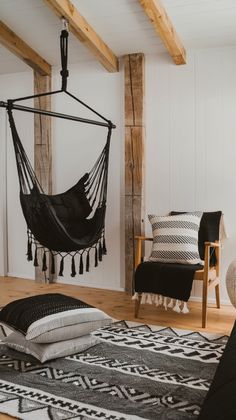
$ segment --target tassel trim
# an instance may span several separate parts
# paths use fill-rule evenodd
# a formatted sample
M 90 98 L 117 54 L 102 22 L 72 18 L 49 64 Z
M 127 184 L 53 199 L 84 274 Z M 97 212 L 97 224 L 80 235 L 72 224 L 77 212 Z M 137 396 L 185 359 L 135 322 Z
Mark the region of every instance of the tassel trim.
M 42 266 L 42 270 L 43 272 L 47 271 L 47 263 L 46 256 L 46 252 L 44 251 L 43 255 Z
M 55 273 L 55 259 L 53 254 L 51 251 L 51 274 L 54 275 Z
M 71 262 L 71 277 L 75 277 L 76 276 L 75 261 L 74 257 L 73 255 Z
M 102 261 L 103 251 L 101 243 L 101 241 L 99 242 L 98 255 L 99 261 Z
M 107 255 L 107 250 L 106 246 L 105 237 L 103 237 L 102 249 L 103 255 Z
M 98 265 L 98 252 L 96 246 L 95 249 L 95 262 L 94 266 L 97 267 Z
M 26 253 L 28 261 L 33 261 L 34 268 L 35 267 L 41 266 L 43 272 L 47 271 L 49 266 L 50 273 L 54 275 L 56 270 L 55 263 L 55 259 L 57 256 L 61 256 L 59 272 L 58 275 L 63 277 L 64 267 L 64 258 L 70 255 L 71 257 L 71 277 L 75 277 L 77 273 L 76 274 L 76 269 L 75 258 L 78 253 L 80 255 L 79 266 L 79 274 L 83 274 L 84 271 L 89 272 L 90 268 L 90 253 L 91 249 L 94 249 L 94 266 L 97 267 L 99 263 L 107 253 L 105 238 L 103 233 L 101 238 L 90 248 L 86 248 L 82 250 L 75 251 L 74 255 L 69 252 L 58 252 L 47 249 L 40 245 L 34 237 L 34 236 L 29 229 L 27 232 L 28 239 L 27 242 L 27 251 Z M 83 255 L 86 251 L 85 257 L 86 256 L 85 260 L 83 262 Z M 34 256 L 32 249 L 34 245 Z M 41 257 L 41 251 L 43 251 L 43 255 Z M 148 303 L 152 303 L 150 299 Z M 40 259 L 39 256 L 39 250 L 40 252 Z
M 177 313 L 181 313 L 186 314 L 190 312 L 189 308 L 188 307 L 187 302 L 183 301 L 152 293 L 147 293 L 143 292 L 142 294 L 141 292 L 141 299 L 140 303 L 143 304 L 152 304 L 158 307 L 159 306 L 163 306 L 165 310 L 171 309 Z M 132 295 L 132 300 L 138 300 L 139 298 L 140 293 L 135 292 L 133 296 Z
M 80 275 L 83 274 L 84 269 L 83 266 L 83 254 L 80 254 L 80 260 L 79 269 L 79 273 Z
M 32 243 L 30 239 L 28 237 L 27 248 L 27 259 L 28 261 L 32 261 L 33 260 L 32 251 Z
M 63 276 L 64 266 L 64 259 L 65 258 L 61 257 L 60 266 L 59 274 L 57 275 L 62 276 Z
M 37 253 L 37 247 L 35 248 L 34 261 L 34 267 L 38 267 L 39 266 L 38 262 Z
M 89 251 L 87 252 L 86 261 L 86 272 L 89 272 L 90 264 L 90 260 Z

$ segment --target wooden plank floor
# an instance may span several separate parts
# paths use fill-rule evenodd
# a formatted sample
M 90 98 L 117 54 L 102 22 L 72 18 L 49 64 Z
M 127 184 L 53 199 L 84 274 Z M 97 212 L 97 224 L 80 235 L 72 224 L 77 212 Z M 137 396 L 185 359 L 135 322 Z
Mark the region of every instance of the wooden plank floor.
M 5 305 L 13 300 L 32 295 L 54 292 L 63 293 L 80 299 L 103 310 L 116 319 L 123 319 L 143 323 L 157 325 L 169 326 L 186 329 L 202 331 L 211 331 L 229 334 L 231 330 L 236 317 L 236 309 L 229 305 L 222 305 L 221 309 L 217 309 L 213 304 L 209 305 L 208 314 L 207 329 L 201 329 L 201 304 L 196 302 L 189 302 L 190 313 L 186 315 L 182 314 L 178 314 L 170 310 L 166 311 L 162 308 L 157 308 L 151 305 L 142 305 L 140 311 L 140 315 L 138 319 L 134 319 L 134 303 L 129 296 L 124 292 L 105 290 L 58 283 L 47 285 L 36 283 L 31 280 L 22 279 L 10 277 L 0 277 L 0 307 Z M 0 420 L 7 420 L 14 418 L 0 413 Z
M 35 281 L 9 277 L 0 277 L 0 307 L 14 300 L 33 295 L 54 292 L 62 293 L 76 297 L 107 312 L 112 317 L 120 320 L 122 319 L 157 325 L 171 326 L 179 328 L 189 329 L 203 331 L 212 331 L 229 334 L 236 318 L 236 309 L 230 305 L 222 305 L 221 309 L 217 309 L 214 304 L 210 304 L 208 310 L 208 320 L 206 329 L 201 329 L 201 303 L 195 302 L 189 302 L 190 314 L 178 314 L 171 310 L 165 311 L 163 307 L 157 307 L 150 305 L 141 305 L 140 314 L 138 319 L 134 319 L 134 304 L 129 295 L 124 292 L 93 288 L 57 283 L 47 285 L 33 282 Z

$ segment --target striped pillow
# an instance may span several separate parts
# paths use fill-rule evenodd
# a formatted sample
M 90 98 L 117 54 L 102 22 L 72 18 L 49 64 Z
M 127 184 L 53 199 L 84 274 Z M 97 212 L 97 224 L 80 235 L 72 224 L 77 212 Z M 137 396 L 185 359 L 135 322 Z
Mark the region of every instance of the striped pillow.
M 192 213 L 170 216 L 161 216 L 149 215 L 148 217 L 152 226 L 153 236 L 153 245 L 151 254 L 149 258 L 150 261 L 156 261 L 168 263 L 193 264 L 197 264 L 201 263 L 198 248 L 198 232 L 202 215 L 202 213 L 198 212 L 196 213 Z

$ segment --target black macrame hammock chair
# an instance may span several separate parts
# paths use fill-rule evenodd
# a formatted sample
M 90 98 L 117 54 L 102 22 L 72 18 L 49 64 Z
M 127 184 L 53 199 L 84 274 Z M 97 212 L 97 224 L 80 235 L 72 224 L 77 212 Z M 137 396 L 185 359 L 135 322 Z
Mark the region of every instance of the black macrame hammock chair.
M 60 38 L 61 43 L 62 81 L 62 86 L 61 90 L 10 100 L 6 103 L 1 102 L 0 106 L 7 108 L 14 147 L 20 187 L 20 200 L 23 212 L 27 225 L 28 244 L 27 249 L 27 257 L 29 261 L 34 261 L 34 267 L 39 265 L 39 258 L 42 258 L 42 271 L 46 272 L 49 264 L 51 273 L 55 275 L 55 255 L 61 256 L 59 275 L 63 275 L 65 257 L 71 256 L 71 276 L 75 277 L 76 273 L 82 274 L 90 269 L 91 249 L 94 257 L 94 266 L 98 266 L 98 261 L 102 261 L 103 255 L 107 253 L 105 239 L 105 220 L 107 193 L 109 150 L 112 131 L 115 126 L 108 120 L 96 111 L 66 90 L 68 73 L 67 69 L 68 33 L 67 29 L 63 29 Z M 79 179 L 79 181 L 66 192 L 55 195 L 48 195 L 44 193 L 27 156 L 18 134 L 13 115 L 13 109 L 53 116 L 106 127 L 108 131 L 105 145 L 91 170 Z M 98 121 L 32 108 L 14 105 L 18 101 L 54 94 L 64 92 L 101 118 L 104 121 Z M 79 253 L 79 268 L 77 271 L 77 264 L 75 258 Z

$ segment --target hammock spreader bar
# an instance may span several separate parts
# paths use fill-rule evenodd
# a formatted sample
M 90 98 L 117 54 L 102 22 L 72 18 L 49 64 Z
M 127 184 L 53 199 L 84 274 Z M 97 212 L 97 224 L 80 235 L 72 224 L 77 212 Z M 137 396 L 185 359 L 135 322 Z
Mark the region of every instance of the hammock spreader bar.
M 20 187 L 20 197 L 22 209 L 27 223 L 27 233 L 28 237 L 27 250 L 27 257 L 37 267 L 41 261 L 42 269 L 45 273 L 49 265 L 49 257 L 51 261 L 51 272 L 55 273 L 55 256 L 61 256 L 59 275 L 63 276 L 64 264 L 64 257 L 71 256 L 71 274 L 74 278 L 76 273 L 83 274 L 84 270 L 88 271 L 92 265 L 97 266 L 107 252 L 105 238 L 105 222 L 107 191 L 109 154 L 111 134 L 115 125 L 110 121 L 84 102 L 66 90 L 67 86 L 67 78 L 69 73 L 67 69 L 68 34 L 64 28 L 61 33 L 62 89 L 54 91 L 9 100 L 5 102 L 0 102 L 0 107 L 7 108 L 14 147 Z M 17 131 L 13 115 L 13 110 L 17 110 L 45 115 L 106 127 L 108 131 L 105 145 L 91 170 L 79 179 L 77 183 L 64 193 L 55 195 L 46 195 L 43 191 L 24 149 Z M 19 105 L 17 102 L 64 92 L 102 120 L 100 121 Z M 93 251 L 94 265 L 89 257 Z M 76 262 L 76 255 L 80 257 Z M 34 253 L 32 248 L 34 245 Z
M 48 116 L 55 117 L 68 120 L 75 121 L 88 124 L 105 127 L 109 127 L 110 124 L 113 129 L 117 127 L 113 124 L 109 122 L 107 123 L 100 121 L 89 119 L 84 118 L 56 112 L 41 109 L 33 108 L 25 106 L 14 104 L 10 99 L 8 102 L 0 101 L 0 107 L 3 108 L 8 108 L 10 102 L 10 105 L 11 109 L 37 114 L 45 115 Z M 52 92 L 48 92 L 47 95 L 49 95 L 53 94 Z M 64 91 L 58 91 L 54 93 L 60 93 Z M 33 96 L 29 98 L 34 98 L 38 96 Z

